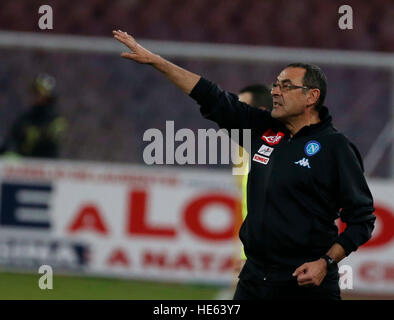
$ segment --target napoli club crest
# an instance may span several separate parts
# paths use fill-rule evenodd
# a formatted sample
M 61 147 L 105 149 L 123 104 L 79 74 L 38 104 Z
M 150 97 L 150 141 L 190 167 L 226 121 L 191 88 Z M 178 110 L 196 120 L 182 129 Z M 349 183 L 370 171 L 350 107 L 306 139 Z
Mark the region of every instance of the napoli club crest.
M 319 142 L 313 140 L 306 143 L 304 151 L 307 156 L 312 156 L 316 154 L 321 150 L 321 146 Z

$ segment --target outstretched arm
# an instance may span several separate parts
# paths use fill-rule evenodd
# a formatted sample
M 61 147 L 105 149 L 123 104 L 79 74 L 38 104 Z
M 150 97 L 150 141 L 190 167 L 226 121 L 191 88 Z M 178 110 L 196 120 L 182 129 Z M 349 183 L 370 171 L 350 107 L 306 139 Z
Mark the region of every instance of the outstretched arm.
M 200 76 L 184 69 L 170 62 L 158 55 L 151 52 L 138 44 L 134 38 L 126 32 L 118 30 L 119 31 L 113 31 L 114 38 L 122 43 L 129 48 L 131 52 L 124 52 L 120 55 L 124 58 L 129 59 L 142 64 L 149 64 L 162 73 L 172 82 L 185 93 L 189 95 L 194 87 L 200 79 Z
M 204 117 L 216 122 L 221 128 L 230 129 L 257 129 L 262 132 L 273 123 L 269 112 L 253 108 L 239 100 L 237 95 L 223 90 L 215 84 L 197 74 L 193 73 L 182 68 L 149 51 L 137 43 L 133 37 L 125 32 L 119 30 L 113 32 L 114 38 L 124 44 L 132 52 L 122 52 L 121 57 L 132 60 L 138 63 L 150 65 L 162 73 L 179 88 L 197 102 L 201 106 L 200 111 Z M 274 125 L 278 125 L 275 121 Z

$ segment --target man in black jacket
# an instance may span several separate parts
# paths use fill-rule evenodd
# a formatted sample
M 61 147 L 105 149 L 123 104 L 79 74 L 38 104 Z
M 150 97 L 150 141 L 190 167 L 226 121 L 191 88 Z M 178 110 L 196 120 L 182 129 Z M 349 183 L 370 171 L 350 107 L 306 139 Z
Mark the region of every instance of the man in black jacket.
M 364 177 L 361 158 L 356 148 L 339 132 L 332 125 L 328 109 L 323 104 L 326 93 L 326 79 L 320 67 L 301 63 L 288 65 L 278 76 L 272 88 L 273 106 L 272 112 L 255 109 L 239 101 L 237 95 L 224 91 L 214 84 L 198 75 L 181 68 L 141 47 L 132 36 L 119 30 L 113 32 L 115 38 L 127 46 L 131 51 L 122 53 L 122 57 L 141 63 L 151 65 L 200 104 L 202 116 L 217 122 L 221 128 L 252 129 L 251 168 L 249 175 L 247 197 L 248 215 L 240 230 L 240 237 L 244 245 L 247 261 L 239 276 L 240 280 L 235 293 L 234 299 L 340 299 L 339 278 L 337 263 L 370 239 L 375 220 L 372 196 Z M 334 221 L 339 217 L 347 224 L 345 231 L 339 235 Z

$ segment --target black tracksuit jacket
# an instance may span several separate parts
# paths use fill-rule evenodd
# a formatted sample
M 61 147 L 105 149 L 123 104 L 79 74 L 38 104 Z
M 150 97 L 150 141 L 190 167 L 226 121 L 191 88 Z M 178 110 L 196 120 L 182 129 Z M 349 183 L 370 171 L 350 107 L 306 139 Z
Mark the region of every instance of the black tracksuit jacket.
M 370 239 L 375 220 L 372 196 L 364 177 L 362 161 L 359 153 L 343 134 L 339 133 L 332 125 L 332 119 L 326 106 L 320 112 L 320 122 L 303 128 L 291 138 L 289 130 L 279 121 L 271 117 L 270 112 L 251 107 L 239 101 L 237 95 L 225 91 L 202 77 L 189 95 L 201 105 L 200 111 L 205 118 L 215 121 L 223 129 L 251 129 L 251 169 L 248 176 L 247 193 L 248 214 L 240 230 L 240 238 L 244 246 L 247 263 L 240 277 L 257 279 L 266 275 L 262 270 L 287 270 L 284 277 L 291 277 L 291 273 L 303 263 L 316 260 L 327 252 L 335 242 L 339 243 L 348 255 Z M 347 225 L 345 231 L 338 236 L 338 229 L 334 222 L 339 216 Z

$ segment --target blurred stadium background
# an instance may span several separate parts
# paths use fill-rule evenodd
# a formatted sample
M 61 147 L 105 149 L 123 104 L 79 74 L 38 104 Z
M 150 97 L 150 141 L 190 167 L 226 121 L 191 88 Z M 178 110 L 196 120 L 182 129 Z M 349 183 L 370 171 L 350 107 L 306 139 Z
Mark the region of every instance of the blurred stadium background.
M 0 137 L 4 140 L 16 118 L 30 107 L 28 87 L 37 74 L 46 73 L 56 78 L 57 106 L 68 125 L 60 141 L 59 158 L 55 160 L 19 159 L 1 161 L 0 266 L 0 299 L 214 299 L 229 298 L 235 277 L 225 257 L 238 256 L 239 242 L 227 232 L 236 224 L 235 199 L 239 196 L 228 165 L 199 165 L 149 167 L 144 164 L 142 154 L 147 144 L 142 138 L 146 129 L 155 128 L 165 131 L 166 121 L 174 120 L 176 129 L 189 128 L 194 131 L 217 127 L 202 118 L 194 102 L 175 88 L 149 67 L 133 64 L 119 58 L 122 47 L 111 38 L 112 29 L 122 29 L 132 34 L 150 49 L 234 92 L 251 83 L 271 83 L 284 64 L 297 61 L 310 62 L 321 65 L 328 77 L 328 94 L 326 104 L 330 109 L 337 128 L 345 133 L 358 147 L 364 159 L 366 172 L 379 206 L 379 221 L 371 246 L 360 249 L 345 261 L 354 268 L 354 290 L 344 291 L 344 298 L 394 298 L 394 153 L 393 149 L 394 81 L 394 2 L 389 0 L 369 1 L 334 1 L 186 0 L 103 0 L 79 1 L 75 5 L 66 0 L 42 1 L 20 1 L 2 0 L 0 5 Z M 30 200 L 29 208 L 44 210 L 49 220 L 17 217 L 18 200 L 9 205 L 9 195 L 23 189 L 41 193 L 41 200 Z M 54 291 L 38 289 L 38 265 L 55 263 Z M 53 30 L 38 29 L 38 7 L 48 3 L 53 9 Z M 354 30 L 340 30 L 338 8 L 343 4 L 351 5 L 354 17 Z M 202 199 L 215 205 L 200 208 L 199 221 L 194 221 L 192 207 Z M 59 256 L 60 247 L 71 258 L 53 258 L 51 254 Z M 46 192 L 46 202 L 43 206 L 42 192 Z

